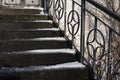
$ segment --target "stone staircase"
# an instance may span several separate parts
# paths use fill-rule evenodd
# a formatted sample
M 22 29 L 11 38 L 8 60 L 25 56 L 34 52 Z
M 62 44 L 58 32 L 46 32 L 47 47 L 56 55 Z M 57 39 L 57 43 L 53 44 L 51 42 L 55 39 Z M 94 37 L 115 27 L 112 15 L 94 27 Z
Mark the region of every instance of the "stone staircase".
M 46 14 L 41 15 L 39 14 L 28 14 L 8 15 L 9 14 L 1 16 L 0 17 L 0 80 L 88 80 L 87 71 L 86 67 L 80 63 L 76 61 L 76 51 L 72 49 L 70 49 L 71 47 L 72 46 L 68 44 L 70 43 L 61 35 L 61 31 L 57 28 L 53 26 L 53 22 L 50 20 L 48 20 L 48 15 Z

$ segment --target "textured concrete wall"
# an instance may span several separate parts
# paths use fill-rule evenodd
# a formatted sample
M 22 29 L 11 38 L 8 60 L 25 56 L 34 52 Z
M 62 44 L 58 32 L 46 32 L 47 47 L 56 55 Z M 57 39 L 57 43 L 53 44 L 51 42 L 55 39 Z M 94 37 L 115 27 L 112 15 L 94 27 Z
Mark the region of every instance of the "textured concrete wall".
M 41 0 L 26 0 L 23 2 L 20 0 L 12 0 L 14 1 L 10 0 L 0 0 L 0 4 L 4 5 L 2 6 L 9 5 L 13 5 L 17 4 L 17 5 L 21 4 L 24 5 L 37 5 L 41 6 Z
M 6 0 L 6 4 L 12 4 L 10 5 L 15 4 L 20 4 L 20 0 Z
M 38 0 L 26 0 L 26 2 L 24 2 L 28 5 L 38 5 Z

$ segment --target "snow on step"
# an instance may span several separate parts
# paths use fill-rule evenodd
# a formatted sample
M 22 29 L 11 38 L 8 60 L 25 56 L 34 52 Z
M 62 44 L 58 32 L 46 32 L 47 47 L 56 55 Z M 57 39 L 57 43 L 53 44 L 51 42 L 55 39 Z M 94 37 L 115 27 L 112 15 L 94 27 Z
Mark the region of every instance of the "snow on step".
M 19 39 L 7 40 L 0 40 L 0 42 L 13 41 L 66 41 L 66 39 L 62 37 L 46 37 L 44 38 L 38 38 L 26 39 Z
M 38 50 L 32 50 L 24 51 L 12 52 L 13 53 L 9 52 L 11 53 L 8 52 L 7 54 L 23 54 L 21 53 L 26 54 L 52 54 L 55 53 L 53 54 L 57 53 L 55 54 L 59 53 L 63 54 L 61 53 L 71 54 L 75 54 L 76 53 L 75 50 L 71 49 L 40 49 Z M 3 52 L 2 54 L 4 54 Z M 5 52 L 5 54 L 6 54 L 6 53 Z
M 52 21 L 50 20 L 35 20 L 33 21 L 15 21 L 18 22 L 41 22 L 52 23 Z
M 59 29 L 57 28 L 39 28 L 35 29 L 20 29 L 17 31 L 59 31 Z
M 47 38 L 48 37 L 44 38 L 35 38 L 30 40 L 35 40 L 48 41 L 52 41 L 50 40 L 57 41 L 66 41 L 66 39 L 61 37 L 53 37 Z
M 22 67 L 23 68 L 19 67 L 9 67 L 11 68 L 7 67 L 3 67 L 0 69 L 0 73 L 3 72 L 5 73 L 10 72 L 8 73 L 13 72 L 28 72 L 37 71 L 46 70 L 50 70 L 63 69 L 73 69 L 78 68 L 83 69 L 86 67 L 84 65 L 76 61 L 77 62 L 71 62 L 60 64 L 52 65 L 48 66 L 42 65 L 44 66 L 36 66 Z
M 35 20 L 30 22 L 43 22 L 52 23 L 52 21 L 50 20 Z M 28 22 L 29 22 L 29 21 L 28 20 Z

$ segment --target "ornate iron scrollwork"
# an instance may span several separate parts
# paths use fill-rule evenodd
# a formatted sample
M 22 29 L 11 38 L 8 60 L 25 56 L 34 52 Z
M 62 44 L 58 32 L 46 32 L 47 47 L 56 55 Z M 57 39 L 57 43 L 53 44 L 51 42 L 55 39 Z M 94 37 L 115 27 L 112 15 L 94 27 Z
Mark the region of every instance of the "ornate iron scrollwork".
M 74 10 L 71 10 L 69 14 L 68 15 L 67 23 L 68 27 L 68 30 L 71 35 L 74 36 L 78 33 L 80 24 L 80 20 L 78 12 Z M 76 31 L 75 29 L 76 27 Z M 76 17 L 75 18 L 75 16 L 76 16 Z M 71 31 L 71 29 L 72 29 L 72 30 Z
M 93 29 L 88 33 L 87 42 L 87 48 L 89 57 L 93 59 L 94 61 L 99 60 L 104 56 L 105 48 L 105 40 L 103 35 L 101 31 L 97 29 Z M 100 37 L 102 42 L 99 42 L 99 39 L 97 37 L 99 36 Z M 89 36 L 92 35 L 94 35 L 93 38 Z M 97 55 L 97 51 L 99 50 L 99 52 Z M 92 33 L 93 33 L 94 34 L 92 34 Z M 90 39 L 91 39 L 91 40 L 90 41 Z M 95 43 L 95 44 L 94 45 L 94 43 Z
M 93 69 L 95 78 L 97 80 L 99 80 L 104 79 L 102 80 L 106 79 L 104 77 L 106 74 L 105 69 L 106 71 L 106 60 L 104 52 L 105 54 L 105 39 L 103 33 L 99 30 L 95 28 L 95 29 L 90 30 L 89 34 L 88 32 L 87 41 L 87 47 L 86 45 L 88 53 L 88 57 L 90 58 L 89 62 Z
M 64 4 L 63 0 L 57 0 L 55 4 L 55 14 L 57 19 L 59 20 L 63 17 L 64 11 Z

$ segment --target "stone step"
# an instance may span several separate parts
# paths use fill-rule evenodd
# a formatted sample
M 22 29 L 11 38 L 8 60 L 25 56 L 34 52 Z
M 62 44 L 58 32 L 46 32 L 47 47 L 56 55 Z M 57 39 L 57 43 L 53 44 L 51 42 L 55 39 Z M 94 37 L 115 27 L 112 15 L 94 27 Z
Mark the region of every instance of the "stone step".
M 4 52 L 9 51 L 22 51 L 26 50 L 41 49 L 53 49 L 64 48 L 68 48 L 68 44 L 66 40 L 63 38 L 57 37 L 53 37 L 55 38 L 41 38 L 27 39 L 22 39 L 8 40 L 0 40 L 0 44 L 1 48 L 0 46 L 0 51 L 2 52 L 6 51 Z
M 48 19 L 48 15 L 44 14 L 45 15 L 35 14 L 28 15 L 30 14 L 26 15 L 0 15 L 0 21 L 6 22 L 4 21 L 28 21 L 41 20 L 47 20 Z
M 76 54 L 75 50 L 69 49 L 41 49 L 37 50 L 32 50 L 24 51 L 12 52 L 0 53 L 0 66 L 8 67 L 12 66 L 16 67 L 14 66 L 20 66 L 20 67 L 24 66 L 39 65 L 47 65 L 58 64 L 66 62 L 72 62 L 76 60 L 75 57 L 75 52 Z
M 23 15 L 28 14 L 40 14 L 40 13 L 42 9 L 38 8 L 40 9 L 34 9 L 30 8 L 32 9 L 28 8 L 24 9 L 26 8 L 13 8 L 15 9 L 11 8 L 7 8 L 5 9 L 1 9 L 0 11 L 0 15 L 21 15 L 25 14 Z
M 68 62 L 70 63 L 66 63 L 54 65 L 44 66 L 46 65 L 41 66 L 37 66 L 23 67 L 2 67 L 0 70 L 0 80 L 88 80 L 87 73 L 86 67 L 80 63 L 76 62 Z
M 14 30 L 19 29 L 31 29 L 44 28 L 49 28 L 53 27 L 53 24 L 51 20 L 36 20 L 34 21 L 19 21 L 13 22 L 15 21 L 7 22 L 0 22 L 0 29 Z
M 61 33 L 59 29 L 57 28 L 44 28 L 40 29 L 26 29 L 12 30 L 0 30 L 0 40 L 13 39 L 25 39 L 34 38 L 47 37 L 57 37 L 61 36 Z

